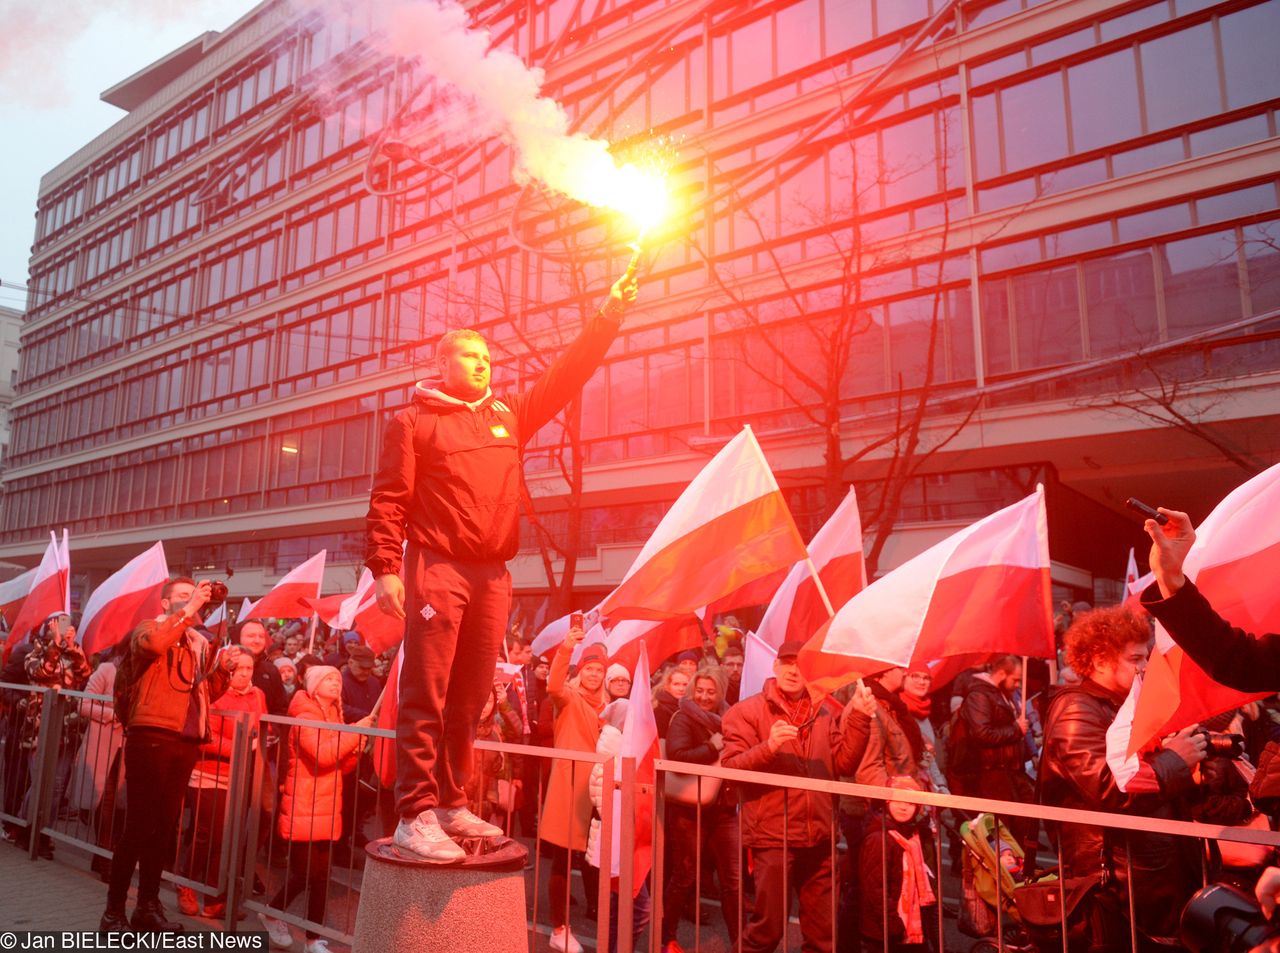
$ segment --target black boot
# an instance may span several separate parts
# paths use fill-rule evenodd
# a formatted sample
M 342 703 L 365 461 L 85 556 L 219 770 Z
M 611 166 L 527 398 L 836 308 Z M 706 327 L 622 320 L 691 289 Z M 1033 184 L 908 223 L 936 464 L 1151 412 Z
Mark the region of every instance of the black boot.
M 108 908 L 104 913 L 99 924 L 98 932 L 123 932 L 130 930 L 130 924 L 125 910 Z
M 185 930 L 185 926 L 181 923 L 169 920 L 161 902 L 157 899 L 141 901 L 136 905 L 130 924 L 135 931 L 166 932 L 181 932 Z

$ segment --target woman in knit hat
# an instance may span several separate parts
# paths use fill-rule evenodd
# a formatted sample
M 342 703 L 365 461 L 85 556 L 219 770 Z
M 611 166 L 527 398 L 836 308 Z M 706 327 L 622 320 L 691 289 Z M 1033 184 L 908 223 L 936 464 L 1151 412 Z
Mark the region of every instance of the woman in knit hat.
M 608 666 L 605 677 L 605 685 L 610 701 L 621 698 L 629 698 L 632 684 L 631 674 L 625 666 L 619 663 L 613 663 Z
M 298 895 L 307 892 L 306 919 L 315 922 L 324 922 L 332 845 L 342 837 L 342 774 L 355 768 L 364 735 L 318 727 L 295 726 L 289 731 L 285 773 L 282 781 L 278 828 L 281 837 L 289 846 L 284 884 L 268 906 L 284 911 Z M 304 670 L 304 689 L 295 693 L 288 708 L 290 717 L 342 726 L 342 676 L 336 667 L 315 663 Z M 263 913 L 260 916 L 274 947 L 288 949 L 294 940 L 287 924 Z M 308 930 L 304 953 L 331 953 L 325 940 Z M 367 728 L 372 725 L 372 716 L 367 716 L 353 724 Z
M 558 953 L 581 953 L 582 948 L 567 926 L 570 859 L 581 860 L 586 849 L 592 809 L 589 793 L 590 763 L 553 759 L 538 835 L 552 863 L 548 892 L 553 934 L 548 946 Z M 585 648 L 579 660 L 577 676 L 570 681 L 568 674 L 573 651 L 585 635 L 581 628 L 571 629 L 553 658 L 546 691 L 554 706 L 554 747 L 594 753 L 601 728 L 599 716 L 608 700 L 603 686 L 607 659 L 603 644 L 595 643 Z M 594 913 L 598 897 L 598 872 L 583 861 L 581 867 L 589 917 Z

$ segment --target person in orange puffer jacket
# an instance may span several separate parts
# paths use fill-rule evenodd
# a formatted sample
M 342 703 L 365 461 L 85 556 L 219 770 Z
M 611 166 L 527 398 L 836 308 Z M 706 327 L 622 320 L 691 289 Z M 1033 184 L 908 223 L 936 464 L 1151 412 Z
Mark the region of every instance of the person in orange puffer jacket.
M 290 730 L 285 774 L 282 782 L 278 827 L 280 835 L 289 845 L 285 881 L 269 906 L 284 911 L 300 893 L 307 892 L 307 920 L 322 923 L 325 915 L 331 848 L 342 837 L 342 774 L 354 770 L 364 735 L 316 727 L 295 726 Z M 337 667 L 314 665 L 306 669 L 303 691 L 296 692 L 290 704 L 289 717 L 342 725 L 342 677 Z M 261 918 L 274 946 L 287 949 L 293 942 L 287 923 L 262 913 Z M 305 953 L 331 953 L 325 940 L 308 930 Z M 372 725 L 372 715 L 353 723 L 366 728 Z

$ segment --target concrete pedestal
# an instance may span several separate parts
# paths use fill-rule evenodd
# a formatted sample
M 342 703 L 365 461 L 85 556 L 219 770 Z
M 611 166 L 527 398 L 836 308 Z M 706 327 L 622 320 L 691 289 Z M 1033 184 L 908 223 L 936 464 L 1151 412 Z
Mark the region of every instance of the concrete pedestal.
M 524 870 L 528 851 L 518 842 L 506 838 L 493 842 L 463 842 L 469 854 L 464 861 L 446 866 L 425 862 L 395 848 L 389 838 L 369 843 L 354 933 L 353 953 L 400 953 L 406 951 L 455 951 L 459 953 L 529 953 Z

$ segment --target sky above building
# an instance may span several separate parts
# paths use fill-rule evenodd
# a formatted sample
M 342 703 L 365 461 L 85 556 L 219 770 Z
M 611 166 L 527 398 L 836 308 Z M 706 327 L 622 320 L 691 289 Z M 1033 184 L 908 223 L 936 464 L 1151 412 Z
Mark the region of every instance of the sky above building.
M 41 177 L 127 114 L 99 100 L 100 93 L 208 30 L 224 30 L 257 5 L 258 0 L 70 0 L 53 4 L 45 0 L 0 0 L 5 27 L 0 33 L 0 163 L 4 186 L 0 191 L 0 304 L 25 309 L 25 294 L 17 289 L 27 283 L 30 251 L 34 235 L 36 202 Z

